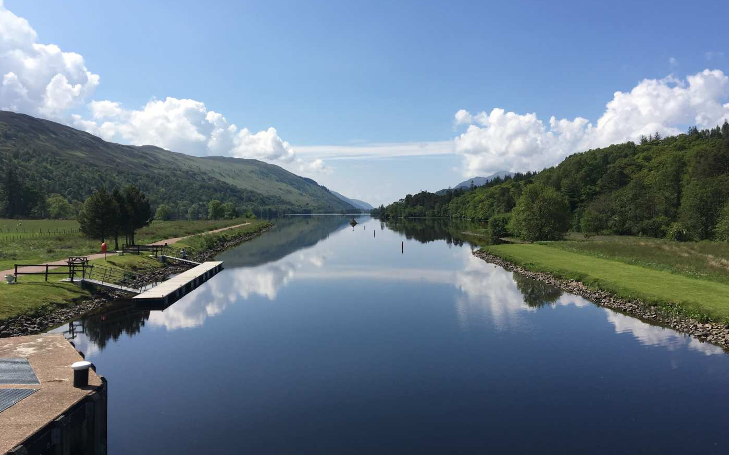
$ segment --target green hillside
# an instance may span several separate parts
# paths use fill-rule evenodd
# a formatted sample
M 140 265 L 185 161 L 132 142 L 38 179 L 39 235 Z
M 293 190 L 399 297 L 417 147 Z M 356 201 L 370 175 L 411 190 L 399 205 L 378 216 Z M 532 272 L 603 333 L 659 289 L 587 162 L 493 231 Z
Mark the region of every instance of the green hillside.
M 0 169 L 13 168 L 20 181 L 33 191 L 44 195 L 58 193 L 71 200 L 82 201 L 101 185 L 111 189 L 131 184 L 138 186 L 150 199 L 153 205 L 170 204 L 173 208 L 197 203 L 204 204 L 213 199 L 233 202 L 242 210 L 250 208 L 257 212 L 330 212 L 351 211 L 355 209 L 312 180 L 298 176 L 280 167 L 256 160 L 220 157 L 196 157 L 173 152 L 152 146 L 132 146 L 110 143 L 90 134 L 53 122 L 15 113 L 0 111 Z
M 448 190 L 444 195 L 422 192 L 376 210 L 375 214 L 386 217 L 444 217 L 489 220 L 502 215 L 508 217 L 529 185 L 536 184 L 556 190 L 569 207 L 569 223 L 572 230 L 587 233 L 666 237 L 678 240 L 695 240 L 714 239 L 729 242 L 729 122 L 719 126 L 701 131 L 692 126 L 687 134 L 663 138 L 657 135 L 642 139 L 639 143 L 627 142 L 571 155 L 556 166 L 536 173 L 516 174 L 492 180 L 480 187 L 470 190 Z

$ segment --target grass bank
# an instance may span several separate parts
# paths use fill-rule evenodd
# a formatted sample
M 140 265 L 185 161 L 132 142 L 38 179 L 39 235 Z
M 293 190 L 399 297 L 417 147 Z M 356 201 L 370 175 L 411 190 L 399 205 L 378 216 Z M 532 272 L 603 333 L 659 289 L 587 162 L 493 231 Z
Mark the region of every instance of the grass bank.
M 0 321 L 21 314 L 51 311 L 59 308 L 71 306 L 90 297 L 90 293 L 71 283 L 59 282 L 60 277 L 56 275 L 49 276 L 49 281 L 45 282 L 43 276 L 37 275 L 33 276 L 23 276 L 22 283 L 13 285 L 0 284 Z
M 78 222 L 71 220 L 14 220 L 0 219 L 0 270 L 12 269 L 15 263 L 38 264 L 64 259 L 70 256 L 98 253 L 100 249 L 100 241 L 86 238 L 77 232 Z M 182 237 L 241 224 L 252 221 L 244 218 L 224 220 L 168 221 L 156 221 L 136 232 L 136 241 L 140 244 L 146 244 L 170 238 Z M 108 242 L 113 249 L 113 240 Z M 41 231 L 46 234 L 38 235 Z
M 71 283 L 59 282 L 61 275 L 49 275 L 49 281 L 45 283 L 43 275 L 21 275 L 17 284 L 11 285 L 0 283 L 0 322 L 8 318 L 24 314 L 41 314 L 53 311 L 59 308 L 71 306 L 90 297 L 88 292 Z M 174 245 L 176 251 L 184 247 L 190 256 L 201 253 L 212 248 L 219 248 L 242 237 L 258 234 L 272 225 L 268 222 L 257 220 L 239 220 L 227 220 L 227 226 L 248 222 L 248 225 L 213 234 L 197 234 L 185 239 Z M 118 272 L 115 276 L 121 276 L 125 273 L 133 275 L 140 275 L 165 266 L 155 259 L 145 255 L 130 255 L 118 256 L 110 253 L 106 259 L 96 259 L 89 262 L 94 265 L 98 266 L 97 271 L 104 267 Z M 178 225 L 172 228 L 165 226 L 155 234 L 146 237 L 147 242 L 159 240 L 158 236 L 170 234 L 180 236 L 190 235 L 190 230 L 198 230 L 205 226 L 204 231 L 220 229 L 221 225 L 208 222 L 191 222 L 191 226 Z M 75 249 L 70 254 L 82 254 Z M 23 262 L 30 262 L 24 258 Z
M 627 299 L 639 299 L 647 303 L 660 305 L 679 311 L 690 317 L 729 322 L 729 270 L 718 268 L 713 263 L 727 258 L 716 255 L 724 246 L 715 244 L 685 244 L 661 240 L 613 237 L 592 239 L 584 241 L 572 240 L 531 244 L 509 244 L 486 246 L 484 250 L 530 271 L 547 273 L 560 278 L 580 281 L 589 287 L 608 291 L 619 297 Z M 694 258 L 687 262 L 686 257 Z

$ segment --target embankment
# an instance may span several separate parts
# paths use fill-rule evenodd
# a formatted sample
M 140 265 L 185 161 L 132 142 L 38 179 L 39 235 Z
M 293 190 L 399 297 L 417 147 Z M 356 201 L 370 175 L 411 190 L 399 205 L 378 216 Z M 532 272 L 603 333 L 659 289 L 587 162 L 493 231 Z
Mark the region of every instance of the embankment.
M 693 336 L 700 340 L 708 342 L 729 350 L 729 328 L 726 323 L 722 322 L 701 321 L 696 318 L 691 317 L 678 305 L 666 302 L 660 304 L 636 298 L 623 298 L 612 292 L 593 286 L 589 286 L 580 281 L 572 279 L 564 279 L 549 273 L 533 271 L 483 250 L 476 250 L 474 255 L 486 261 L 522 275 L 557 287 L 565 291 L 585 298 L 598 305 L 631 315 L 647 322 L 671 328 L 679 332 Z M 665 286 L 670 287 L 670 283 L 666 281 Z
M 121 293 L 102 290 L 96 290 L 90 298 L 81 300 L 73 305 L 59 306 L 51 303 L 42 307 L 31 313 L 23 314 L 0 321 L 0 338 L 41 333 L 84 315 L 105 310 L 121 299 L 128 297 Z M 260 235 L 269 230 L 273 225 L 267 221 L 253 226 L 247 226 L 222 233 L 196 235 L 185 239 L 180 242 L 180 247 L 187 247 L 191 252 L 190 256 L 194 261 L 203 262 L 228 249 L 235 247 Z M 172 275 L 188 269 L 190 265 L 181 265 L 171 261 L 164 267 L 155 268 L 137 273 L 133 279 L 127 281 L 121 284 L 136 288 L 163 281 Z M 13 286 L 23 286 L 22 283 Z

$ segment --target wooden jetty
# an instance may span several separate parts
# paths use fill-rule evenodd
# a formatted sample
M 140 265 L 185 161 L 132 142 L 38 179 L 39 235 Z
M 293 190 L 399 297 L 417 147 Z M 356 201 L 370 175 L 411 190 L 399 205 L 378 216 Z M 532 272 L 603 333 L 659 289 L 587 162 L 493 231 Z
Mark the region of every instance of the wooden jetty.
M 177 275 L 170 279 L 132 298 L 132 300 L 137 303 L 166 305 L 180 298 L 194 289 L 222 270 L 222 266 L 223 262 L 217 261 L 205 262 Z

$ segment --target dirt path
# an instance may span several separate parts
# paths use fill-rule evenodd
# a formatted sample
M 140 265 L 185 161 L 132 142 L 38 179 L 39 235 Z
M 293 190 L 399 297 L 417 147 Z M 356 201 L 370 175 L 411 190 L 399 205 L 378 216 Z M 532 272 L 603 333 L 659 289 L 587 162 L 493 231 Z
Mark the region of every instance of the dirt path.
M 45 265 L 49 265 L 49 269 L 54 269 L 60 266 L 65 266 L 67 263 L 67 259 L 43 263 L 43 266 L 27 267 L 20 268 L 19 270 L 25 272 L 38 272 L 45 271 Z M 167 239 L 152 243 L 149 245 L 162 245 L 166 244 L 171 245 L 176 243 L 183 239 L 202 234 L 203 233 Z M 247 225 L 251 223 L 244 223 L 238 225 L 230 226 L 205 232 L 207 234 L 222 232 L 228 230 L 238 228 Z M 96 253 L 86 256 L 90 260 L 105 258 L 105 253 Z M 15 269 L 7 269 L 9 270 L 0 271 L 0 279 L 6 275 L 15 273 Z M 111 251 L 108 255 L 115 255 Z

